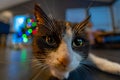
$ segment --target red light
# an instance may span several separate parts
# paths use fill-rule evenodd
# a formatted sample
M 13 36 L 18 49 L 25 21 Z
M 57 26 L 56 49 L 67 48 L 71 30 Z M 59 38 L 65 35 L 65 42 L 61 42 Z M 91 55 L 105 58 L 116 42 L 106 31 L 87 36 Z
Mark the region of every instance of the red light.
M 32 33 L 34 36 L 37 32 L 37 30 L 35 28 Z
M 31 22 L 34 22 L 34 19 L 31 19 Z

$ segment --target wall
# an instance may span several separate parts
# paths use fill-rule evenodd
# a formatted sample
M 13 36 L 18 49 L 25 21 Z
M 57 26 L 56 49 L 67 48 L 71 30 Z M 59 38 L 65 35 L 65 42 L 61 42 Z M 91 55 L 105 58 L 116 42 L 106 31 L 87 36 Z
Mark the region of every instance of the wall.
M 31 0 L 31 1 L 21 4 L 18 5 L 11 8 L 5 9 L 11 11 L 13 14 L 14 15 L 31 14 L 33 14 L 34 9 L 34 5 L 35 3 L 39 3 L 42 8 L 46 13 L 48 16 L 51 16 L 52 13 L 52 16 L 58 19 L 63 20 L 65 19 L 65 13 L 64 13 L 66 9 L 64 4 L 63 4 L 60 2 L 56 0 L 39 0 L 33 1 Z
M 108 2 L 104 3 L 106 2 L 102 3 L 104 2 L 96 2 L 98 1 L 94 2 L 93 2 L 89 0 L 29 0 L 31 1 L 18 5 L 8 9 L 6 9 L 12 11 L 14 15 L 25 14 L 30 14 L 28 13 L 32 14 L 33 12 L 34 3 L 39 3 L 44 10 L 49 16 L 51 12 L 55 18 L 56 16 L 56 18 L 61 20 L 65 20 L 65 12 L 67 8 L 78 8 L 82 7 L 87 8 L 91 3 L 91 2 L 93 3 L 92 6 L 100 6 L 111 5 L 115 0 L 114 1 L 109 3 Z

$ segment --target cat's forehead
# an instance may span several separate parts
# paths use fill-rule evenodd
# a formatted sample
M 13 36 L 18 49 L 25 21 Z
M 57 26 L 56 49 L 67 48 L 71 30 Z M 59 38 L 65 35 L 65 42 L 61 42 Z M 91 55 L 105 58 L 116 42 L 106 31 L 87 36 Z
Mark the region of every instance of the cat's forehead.
M 37 25 L 38 33 L 39 34 L 42 36 L 51 35 L 49 36 L 53 35 L 51 36 L 56 35 L 61 37 L 67 34 L 68 37 L 68 35 L 75 36 L 74 32 L 78 30 L 78 31 L 82 32 L 79 30 L 81 28 L 77 28 L 80 26 L 78 26 L 76 29 L 77 23 L 73 23 L 66 21 L 50 20 L 52 21 L 50 23 L 50 21 L 46 24 L 40 24 L 42 25 L 39 24 Z
M 58 21 L 59 26 L 55 26 L 57 27 L 61 27 L 59 28 L 58 29 L 59 32 L 61 28 L 61 35 L 63 36 L 67 35 L 68 36 L 72 36 L 73 30 L 72 32 L 73 24 L 72 23 L 65 21 L 59 21 L 61 22 Z
M 70 22 L 64 21 L 56 21 L 57 25 L 59 25 L 59 27 L 66 29 L 72 28 L 73 26 L 74 25 Z
M 74 26 L 71 22 L 63 21 L 57 21 L 57 23 L 56 27 L 64 31 L 65 32 L 71 29 L 71 31 Z

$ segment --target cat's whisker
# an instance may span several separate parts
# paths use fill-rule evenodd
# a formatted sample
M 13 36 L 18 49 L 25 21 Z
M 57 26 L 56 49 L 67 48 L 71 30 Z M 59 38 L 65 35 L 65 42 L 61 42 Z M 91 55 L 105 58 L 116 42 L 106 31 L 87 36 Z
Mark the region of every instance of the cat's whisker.
M 37 61 L 32 61 L 32 63 L 36 63 L 37 65 L 37 63 L 44 64 L 44 61 L 39 61 L 35 62 Z
M 36 59 L 32 59 L 32 61 L 37 62 L 35 61 L 46 61 L 46 59 L 44 58 L 39 59 L 41 58 L 37 58 L 37 60 Z
M 49 19 L 45 16 L 46 17 L 43 17 L 47 23 L 48 23 L 50 27 L 49 26 L 50 30 L 54 31 L 53 25 L 54 27 L 54 25 L 52 20 L 48 21 L 47 19 Z M 47 6 L 47 2 L 44 0 L 42 0 L 43 3 L 46 7 L 46 8 L 51 15 L 51 12 L 48 6 Z M 52 18 L 54 19 L 53 16 Z M 51 25 L 51 23 L 52 23 L 52 24 Z M 48 25 L 47 24 L 47 26 L 48 26 Z
M 36 55 L 36 57 L 41 57 L 37 59 L 46 59 L 45 58 L 45 56 L 40 55 L 42 56 Z M 36 60 L 36 58 L 34 57 L 30 57 L 32 58 L 29 58 L 25 61 L 31 61 L 29 60 L 33 61 L 31 60 Z
M 79 70 L 84 70 L 88 72 L 90 71 L 91 72 L 92 71 L 91 68 L 88 68 L 90 67 L 83 64 L 80 64 L 78 67 Z M 77 70 L 77 69 L 76 68 L 76 70 Z
M 53 31 L 53 25 L 50 23 L 51 22 L 46 19 L 48 17 L 43 17 L 43 18 L 47 23 L 48 24 L 44 24 L 46 28 L 47 28 L 52 31 Z M 48 26 L 49 24 L 49 28 Z M 42 25 L 43 25 L 43 24 L 42 23 Z
M 55 19 L 55 15 L 54 12 L 55 10 L 49 8 L 48 3 L 47 1 L 43 0 L 42 1 L 43 3 L 46 8 L 46 9 L 49 13 L 50 16 L 48 16 L 52 19 Z M 52 0 L 51 3 L 52 1 L 52 7 L 53 5 L 54 6 L 54 2 L 56 1 Z M 54 14 L 54 17 L 51 15 Z M 53 8 L 54 8 L 54 7 L 53 7 Z
M 32 67 L 36 67 L 39 66 L 41 68 L 47 66 L 47 64 L 37 63 L 33 65 L 32 66 Z
M 36 70 L 40 70 L 45 67 L 35 66 L 37 67 L 32 67 L 32 69 Z
M 77 74 L 80 73 L 82 73 L 81 77 L 84 77 L 82 78 L 86 77 L 86 70 L 81 68 L 83 67 L 81 65 L 80 67 L 74 70 Z
M 31 69 L 38 70 L 41 68 L 39 66 L 35 67 L 31 67 L 33 68 Z
M 93 69 L 88 66 L 84 65 L 82 65 L 85 70 L 89 72 L 94 72 L 92 71 Z
M 38 61 L 39 60 L 47 60 L 44 58 L 37 58 Z M 31 59 L 35 61 L 36 59 Z
M 32 62 L 41 62 L 46 60 L 39 60 L 35 61 L 37 60 L 32 60 Z
M 81 71 L 82 73 L 82 77 L 84 78 L 88 76 L 86 75 L 90 72 L 88 71 L 83 67 L 81 66 L 78 71 Z
M 41 66 L 35 67 L 34 70 L 39 70 L 41 72 L 47 69 L 49 67 L 46 65 L 42 66 L 41 68 Z
M 47 66 L 46 66 L 42 68 L 42 72 L 43 71 L 49 67 Z
M 34 64 L 36 65 L 32 65 L 32 67 L 41 66 L 40 64 Z
M 36 80 L 40 75 L 42 72 L 43 71 L 47 69 L 49 67 L 45 65 L 43 68 L 38 67 L 38 68 L 35 69 L 38 70 L 39 70 L 37 74 L 32 78 L 32 80 Z
M 45 55 L 40 55 L 42 56 L 37 55 L 33 55 L 35 56 L 39 57 L 38 56 L 41 58 L 45 58 L 47 56 Z M 36 57 L 32 57 L 34 58 L 30 58 L 32 59 L 36 59 Z M 35 53 L 38 54 L 40 53 Z
M 31 79 L 33 80 L 37 80 L 38 76 L 39 77 L 41 73 L 41 71 L 37 71 L 39 72 Z
M 52 19 L 51 23 L 54 27 L 55 29 L 55 24 L 53 20 L 55 19 L 52 17 L 53 21 Z M 54 28 L 53 30 L 55 30 Z M 51 14 L 51 16 L 52 16 L 52 15 Z
M 77 69 L 73 70 L 77 73 L 78 73 L 78 70 Z
M 40 24 L 43 25 L 47 28 L 51 30 L 53 30 L 52 27 L 52 23 L 51 25 L 49 21 L 52 21 L 46 16 L 42 16 L 42 17 L 47 24 Z M 49 24 L 49 28 L 48 26 Z
M 53 20 L 56 18 L 54 17 L 53 16 L 51 13 L 49 16 L 51 20 L 51 25 L 54 25 L 51 27 L 55 27 L 55 24 Z M 54 14 L 54 10 L 53 9 L 53 14 Z M 54 28 L 53 30 L 55 30 Z

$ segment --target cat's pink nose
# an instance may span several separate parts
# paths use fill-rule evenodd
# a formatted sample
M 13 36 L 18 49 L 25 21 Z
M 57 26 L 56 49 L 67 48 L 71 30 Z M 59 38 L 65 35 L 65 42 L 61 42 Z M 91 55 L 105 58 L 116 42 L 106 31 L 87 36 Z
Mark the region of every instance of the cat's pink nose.
M 67 67 L 70 63 L 70 58 L 68 57 L 61 57 L 56 59 L 59 61 L 59 65 L 60 63 L 63 67 Z

